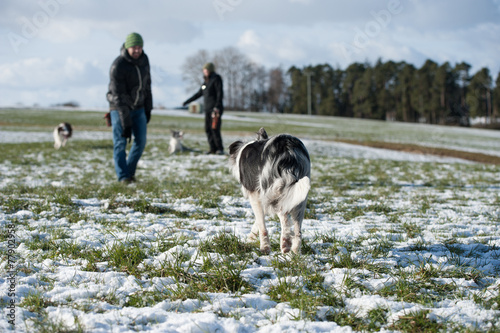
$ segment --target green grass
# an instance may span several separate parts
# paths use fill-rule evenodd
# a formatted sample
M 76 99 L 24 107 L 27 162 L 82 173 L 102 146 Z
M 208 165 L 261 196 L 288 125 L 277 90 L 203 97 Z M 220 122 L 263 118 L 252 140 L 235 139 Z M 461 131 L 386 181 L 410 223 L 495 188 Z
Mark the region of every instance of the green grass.
M 105 249 L 106 257 L 108 260 L 109 264 L 116 268 L 117 270 L 139 277 L 138 265 L 147 257 L 148 248 L 144 248 L 144 242 L 140 240 L 133 240 L 131 241 L 126 241 L 116 242 Z
M 222 255 L 228 256 L 232 255 L 237 257 L 238 259 L 243 260 L 248 259 L 250 254 L 255 252 L 255 248 L 249 244 L 241 240 L 233 234 L 222 233 L 222 234 L 212 237 L 204 241 L 199 244 L 199 251 L 202 253 L 218 253 Z
M 439 323 L 433 320 L 428 319 L 427 314 L 428 316 L 429 311 L 422 311 L 418 312 L 410 313 L 409 314 L 401 318 L 395 323 L 390 327 L 393 329 L 406 332 L 440 332 L 444 331 L 448 326 L 444 323 Z
M 27 294 L 19 305 L 19 306 L 27 309 L 32 312 L 40 314 L 43 310 L 49 306 L 53 306 L 57 304 L 52 302 L 45 297 L 43 295 L 41 292 L 31 292 Z
M 57 306 L 90 312 L 105 311 L 100 307 L 153 307 L 164 301 L 182 307 L 182 301 L 191 300 L 200 305 L 194 312 L 213 303 L 215 295 L 238 299 L 247 294 L 264 294 L 271 301 L 284 306 L 294 320 L 329 321 L 360 331 L 395 330 L 405 332 L 452 330 L 458 332 L 476 332 L 475 327 L 431 319 L 429 310 L 411 312 L 394 319 L 390 307 L 378 306 L 363 314 L 348 305 L 350 300 L 362 296 L 382 297 L 390 302 L 406 303 L 432 309 L 446 300 L 470 301 L 480 309 L 499 311 L 500 301 L 494 284 L 500 273 L 498 269 L 485 272 L 483 268 L 499 259 L 497 242 L 499 218 L 496 210 L 500 197 L 492 187 L 500 185 L 499 166 L 487 165 L 356 159 L 313 154 L 312 188 L 307 205 L 305 228 L 301 255 L 280 255 L 279 250 L 279 221 L 275 218 L 268 219 L 272 251 L 271 256 L 262 256 L 258 242 L 247 242 L 239 231 L 250 228 L 253 217 L 236 181 L 232 180 L 225 158 L 210 158 L 194 154 L 167 155 L 168 140 L 160 138 L 171 128 L 183 128 L 194 137 L 189 145 L 203 150 L 202 119 L 153 115 L 150 127 L 151 137 L 144 156 L 147 166 L 139 170 L 140 181 L 130 187 L 116 182 L 113 169 L 111 142 L 82 140 L 65 150 L 55 151 L 50 142 L 2 144 L 0 159 L 0 181 L 3 185 L 0 196 L 0 212 L 7 222 L 15 223 L 19 274 L 37 282 L 29 286 L 35 291 L 20 296 L 19 306 L 29 314 L 27 321 L 38 332 L 86 331 L 77 319 L 72 326 L 48 317 L 47 307 Z M 389 136 L 400 137 L 406 134 L 387 123 L 359 122 L 364 134 L 349 130 L 353 125 L 344 119 L 329 119 L 239 114 L 235 117 L 262 119 L 269 134 L 286 131 L 308 139 L 345 137 L 365 140 Z M 106 131 L 99 112 L 32 111 L 13 115 L 9 110 L 0 110 L 4 130 L 50 131 L 56 116 L 67 117 L 77 130 Z M 133 291 L 107 291 L 83 300 L 68 298 L 62 302 L 49 299 L 46 293 L 58 286 L 77 288 L 74 281 L 63 284 L 58 278 L 58 270 L 69 265 L 78 274 L 93 273 L 84 283 L 104 287 L 103 275 L 112 272 L 137 282 L 139 287 Z M 226 120 L 223 135 L 246 138 L 258 129 L 255 122 Z M 233 311 L 213 310 L 218 317 L 240 319 L 242 315 L 239 308 Z M 0 241 L 2 264 L 7 259 L 7 234 L 1 234 Z M 422 134 L 409 131 L 407 141 L 425 136 L 425 128 Z M 386 134 L 374 130 L 375 126 L 388 125 Z M 498 320 L 492 323 L 492 332 L 500 326 Z M 371 285 L 372 278 L 382 281 L 381 285 Z M 261 269 L 259 273 L 247 274 L 253 269 Z M 64 166 L 64 172 L 58 172 L 56 166 Z M 442 137 L 443 142 L 449 142 L 452 137 Z M 28 210 L 28 215 L 16 214 Z
M 75 316 L 74 319 L 75 325 L 69 326 L 63 321 L 54 321 L 50 320 L 47 316 L 42 316 L 40 317 L 36 317 L 32 320 L 33 324 L 33 330 L 40 333 L 82 333 L 86 332 L 84 326 L 79 322 L 78 317 Z
M 258 130 L 258 124 L 265 124 L 267 132 L 271 135 L 286 132 L 303 137 L 313 137 L 323 139 L 341 139 L 362 142 L 391 142 L 411 144 L 415 143 L 446 144 L 460 142 L 462 147 L 467 144 L 469 148 L 476 148 L 491 147 L 491 140 L 487 135 L 483 136 L 476 131 L 465 129 L 461 133 L 452 130 L 448 131 L 442 130 L 436 135 L 436 128 L 442 129 L 442 126 L 434 126 L 405 124 L 348 118 L 326 117 L 310 117 L 293 115 L 225 112 L 236 119 L 224 119 L 223 130 L 229 133 L 244 133 L 250 136 Z M 105 131 L 109 130 L 102 119 L 104 112 L 87 111 L 75 111 L 19 109 L 0 109 L 1 126 L 7 130 L 51 131 L 55 125 L 62 121 L 68 121 L 75 127 L 75 131 L 82 130 Z M 170 129 L 182 129 L 190 133 L 203 133 L 203 117 L 160 116 L 153 111 L 153 116 L 148 128 L 151 134 L 169 134 Z M 469 140 L 463 140 L 466 134 Z

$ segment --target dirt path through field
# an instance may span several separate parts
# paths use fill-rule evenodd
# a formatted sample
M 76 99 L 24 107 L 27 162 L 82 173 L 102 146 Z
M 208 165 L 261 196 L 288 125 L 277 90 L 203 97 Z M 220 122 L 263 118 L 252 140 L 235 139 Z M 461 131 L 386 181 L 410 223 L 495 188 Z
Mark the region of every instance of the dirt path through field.
M 423 146 L 412 144 L 405 144 L 385 142 L 369 141 L 361 141 L 345 139 L 338 139 L 334 141 L 345 143 L 366 146 L 375 148 L 388 149 L 419 154 L 428 154 L 446 157 L 451 157 L 464 159 L 481 163 L 500 165 L 500 157 L 486 154 L 462 151 L 458 150 Z

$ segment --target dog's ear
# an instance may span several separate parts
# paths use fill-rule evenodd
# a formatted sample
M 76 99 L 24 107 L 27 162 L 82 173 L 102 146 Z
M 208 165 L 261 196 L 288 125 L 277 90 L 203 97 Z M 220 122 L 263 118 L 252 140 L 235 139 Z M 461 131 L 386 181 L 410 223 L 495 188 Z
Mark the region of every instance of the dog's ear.
M 72 131 L 73 131 L 72 127 L 70 123 L 65 123 L 68 133 L 67 138 L 68 136 L 68 138 L 72 136 Z
M 258 134 L 258 138 L 256 139 L 260 140 L 263 140 L 268 139 L 268 135 L 264 128 L 262 128 L 264 127 L 260 128 L 257 134 Z
M 229 154 L 232 155 L 238 152 L 239 149 L 243 146 L 243 142 L 241 141 L 234 141 L 229 147 Z

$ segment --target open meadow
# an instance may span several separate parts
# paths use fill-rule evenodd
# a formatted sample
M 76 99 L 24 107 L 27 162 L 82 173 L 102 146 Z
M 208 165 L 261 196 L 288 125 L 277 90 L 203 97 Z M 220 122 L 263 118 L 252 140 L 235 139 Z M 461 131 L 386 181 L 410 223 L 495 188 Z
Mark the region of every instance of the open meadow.
M 253 212 L 228 168 L 228 157 L 193 153 L 167 154 L 171 128 L 186 131 L 184 145 L 203 152 L 207 147 L 201 116 L 179 111 L 153 111 L 146 148 L 136 175 L 138 181 L 128 186 L 117 182 L 113 167 L 111 130 L 105 126 L 102 111 L 0 109 L 0 284 L 0 331 L 33 332 L 368 332 L 500 332 L 500 165 L 495 163 L 500 155 L 500 131 L 384 122 L 353 119 L 227 112 L 223 117 L 222 131 L 225 147 L 235 140 L 251 140 L 262 125 L 270 135 L 287 132 L 300 138 L 311 153 L 312 184 L 303 225 L 302 255 L 282 255 L 279 251 L 279 220 L 267 218 L 272 247 L 271 255 L 260 254 L 258 244 L 245 240 L 253 222 Z M 471 160 L 367 147 L 346 142 L 382 142 L 401 145 L 414 145 L 486 155 L 493 163 L 477 163 Z M 66 148 L 54 150 L 51 130 L 63 120 L 71 123 L 75 131 Z

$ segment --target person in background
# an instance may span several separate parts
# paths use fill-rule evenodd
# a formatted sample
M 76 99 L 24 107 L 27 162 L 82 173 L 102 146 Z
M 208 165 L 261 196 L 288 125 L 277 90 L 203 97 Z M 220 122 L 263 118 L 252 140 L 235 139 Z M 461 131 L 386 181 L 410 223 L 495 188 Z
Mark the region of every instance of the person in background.
M 205 130 L 209 146 L 209 150 L 206 154 L 214 154 L 223 155 L 224 151 L 221 134 L 221 119 L 223 112 L 223 82 L 221 76 L 215 72 L 215 68 L 213 63 L 209 62 L 203 68 L 204 82 L 198 92 L 184 102 L 183 105 L 184 106 L 197 99 L 202 96 L 204 97 L 205 125 Z
M 143 49 L 144 42 L 140 34 L 134 32 L 129 34 L 121 48 L 120 54 L 111 65 L 109 89 L 107 96 L 109 104 L 110 114 L 113 136 L 114 152 L 113 150 L 115 170 L 118 180 L 127 184 L 135 181 L 136 168 L 146 146 L 147 126 L 150 120 L 153 102 L 152 100 L 150 67 L 148 58 Z M 133 135 L 134 139 L 127 158 L 126 150 L 127 142 L 131 142 Z

